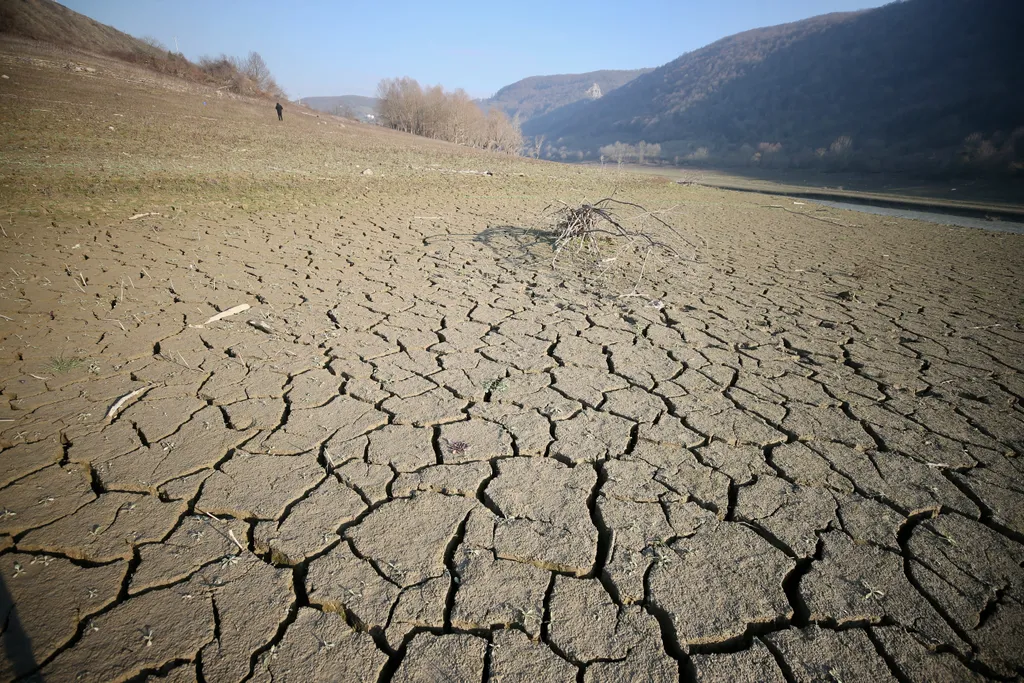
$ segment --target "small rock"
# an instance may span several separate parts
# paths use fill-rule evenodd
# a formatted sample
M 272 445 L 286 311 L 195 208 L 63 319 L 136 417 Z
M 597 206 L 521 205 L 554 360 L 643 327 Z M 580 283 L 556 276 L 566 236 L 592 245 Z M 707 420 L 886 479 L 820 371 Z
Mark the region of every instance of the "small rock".
M 3 80 L 8 80 L 9 78 L 9 76 L 5 74 L 1 75 L 0 74 L 0 78 L 5 79 Z
M 374 174 L 373 173 L 372 169 L 368 168 L 362 171 L 362 175 L 368 176 L 372 176 Z
M 110 131 L 114 131 L 115 130 L 113 126 L 108 126 L 108 128 Z
M 273 329 L 266 323 L 261 320 L 256 319 L 247 321 L 249 325 L 265 333 L 269 334 L 273 334 Z

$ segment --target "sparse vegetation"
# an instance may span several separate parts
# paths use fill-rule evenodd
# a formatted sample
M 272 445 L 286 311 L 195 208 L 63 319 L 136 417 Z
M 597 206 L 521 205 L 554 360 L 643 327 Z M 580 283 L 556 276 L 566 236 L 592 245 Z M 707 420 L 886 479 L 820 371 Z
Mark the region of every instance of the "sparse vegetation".
M 85 363 L 86 359 L 74 356 L 65 356 L 62 354 L 59 356 L 51 358 L 45 369 L 54 374 L 65 374 L 74 370 L 80 367 Z
M 262 57 L 256 52 L 252 52 L 244 59 L 222 55 L 216 58 L 202 57 L 199 63 L 199 68 L 220 86 L 240 95 L 255 96 L 284 97 L 284 91 L 279 87 Z

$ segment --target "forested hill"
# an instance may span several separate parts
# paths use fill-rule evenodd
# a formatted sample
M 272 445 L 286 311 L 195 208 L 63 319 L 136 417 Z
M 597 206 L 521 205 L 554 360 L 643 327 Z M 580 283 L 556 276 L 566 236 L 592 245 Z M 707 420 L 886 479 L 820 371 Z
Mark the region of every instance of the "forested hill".
M 530 120 L 523 126 L 526 135 L 545 135 L 552 144 L 595 157 L 600 146 L 616 141 L 660 143 L 664 159 L 681 162 L 800 167 L 838 167 L 864 170 L 949 169 L 956 167 L 1020 173 L 1024 159 L 1024 88 L 1019 87 L 1024 54 L 1020 31 L 1024 23 L 1024 3 L 1014 0 L 908 0 L 865 11 L 825 15 L 794 23 L 740 33 L 687 54 L 629 82 L 597 100 L 575 103 Z

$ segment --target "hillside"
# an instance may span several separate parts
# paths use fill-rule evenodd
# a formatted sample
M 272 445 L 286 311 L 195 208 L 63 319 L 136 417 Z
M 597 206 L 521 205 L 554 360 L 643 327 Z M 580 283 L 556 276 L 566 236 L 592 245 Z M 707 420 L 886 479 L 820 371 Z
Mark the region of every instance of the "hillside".
M 354 95 L 343 95 L 341 96 L 323 96 L 302 98 L 299 102 L 313 109 L 331 114 L 346 113 L 346 109 L 355 118 L 364 118 L 368 115 L 375 115 L 378 98 Z
M 724 165 L 869 170 L 986 170 L 1019 172 L 1024 155 L 1024 91 L 1015 85 L 1024 55 L 1024 46 L 1014 34 L 1024 18 L 1020 3 L 1004 0 L 973 3 L 968 0 L 910 0 L 860 12 L 824 15 L 799 22 L 737 34 L 687 54 L 632 81 L 598 101 L 573 104 L 526 122 L 524 134 L 545 136 L 567 148 L 596 156 L 597 147 L 615 141 L 661 143 L 663 158 L 673 161 Z
M 579 74 L 568 74 L 528 77 L 500 89 L 493 97 L 480 101 L 482 108 L 496 107 L 504 111 L 510 118 L 518 114 L 522 122 L 578 101 L 590 101 L 596 93 L 591 91 L 596 84 L 602 96 L 620 87 L 641 75 L 650 71 L 650 69 L 633 70 L 603 70 Z
M 132 53 L 147 55 L 157 54 L 161 51 L 138 39 L 69 9 L 51 0 L 0 0 L 0 34 L 7 34 L 79 49 L 101 54 Z
M 189 61 L 182 53 L 174 53 L 154 40 L 141 40 L 65 7 L 51 0 L 0 0 L 0 36 L 29 40 L 49 44 L 61 49 L 111 57 L 155 71 L 193 82 L 216 86 L 231 93 L 248 96 L 285 98 L 285 94 L 277 84 L 262 58 L 254 51 L 244 58 L 237 58 L 222 54 L 218 57 L 201 57 L 198 64 Z

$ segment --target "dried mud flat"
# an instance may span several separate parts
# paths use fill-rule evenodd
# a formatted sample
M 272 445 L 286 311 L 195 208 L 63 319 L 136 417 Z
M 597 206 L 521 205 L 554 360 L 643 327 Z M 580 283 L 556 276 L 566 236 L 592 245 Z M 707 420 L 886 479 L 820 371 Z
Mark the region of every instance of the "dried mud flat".
M 949 681 L 1018 679 L 1024 669 L 1024 479 L 1022 237 L 951 229 L 552 164 L 510 160 L 288 111 L 282 127 L 265 104 L 210 101 L 208 121 L 183 117 L 204 95 L 94 58 L 96 73 L 67 70 L 52 53 L 2 53 L 4 121 L 0 303 L 0 596 L 5 654 L 0 679 L 62 681 Z M 652 264 L 635 290 L 633 274 L 569 259 L 552 268 L 551 244 L 537 215 L 550 200 L 592 201 L 612 193 L 663 213 L 697 248 L 678 261 Z M 207 324 L 209 318 L 244 302 L 252 308 Z

